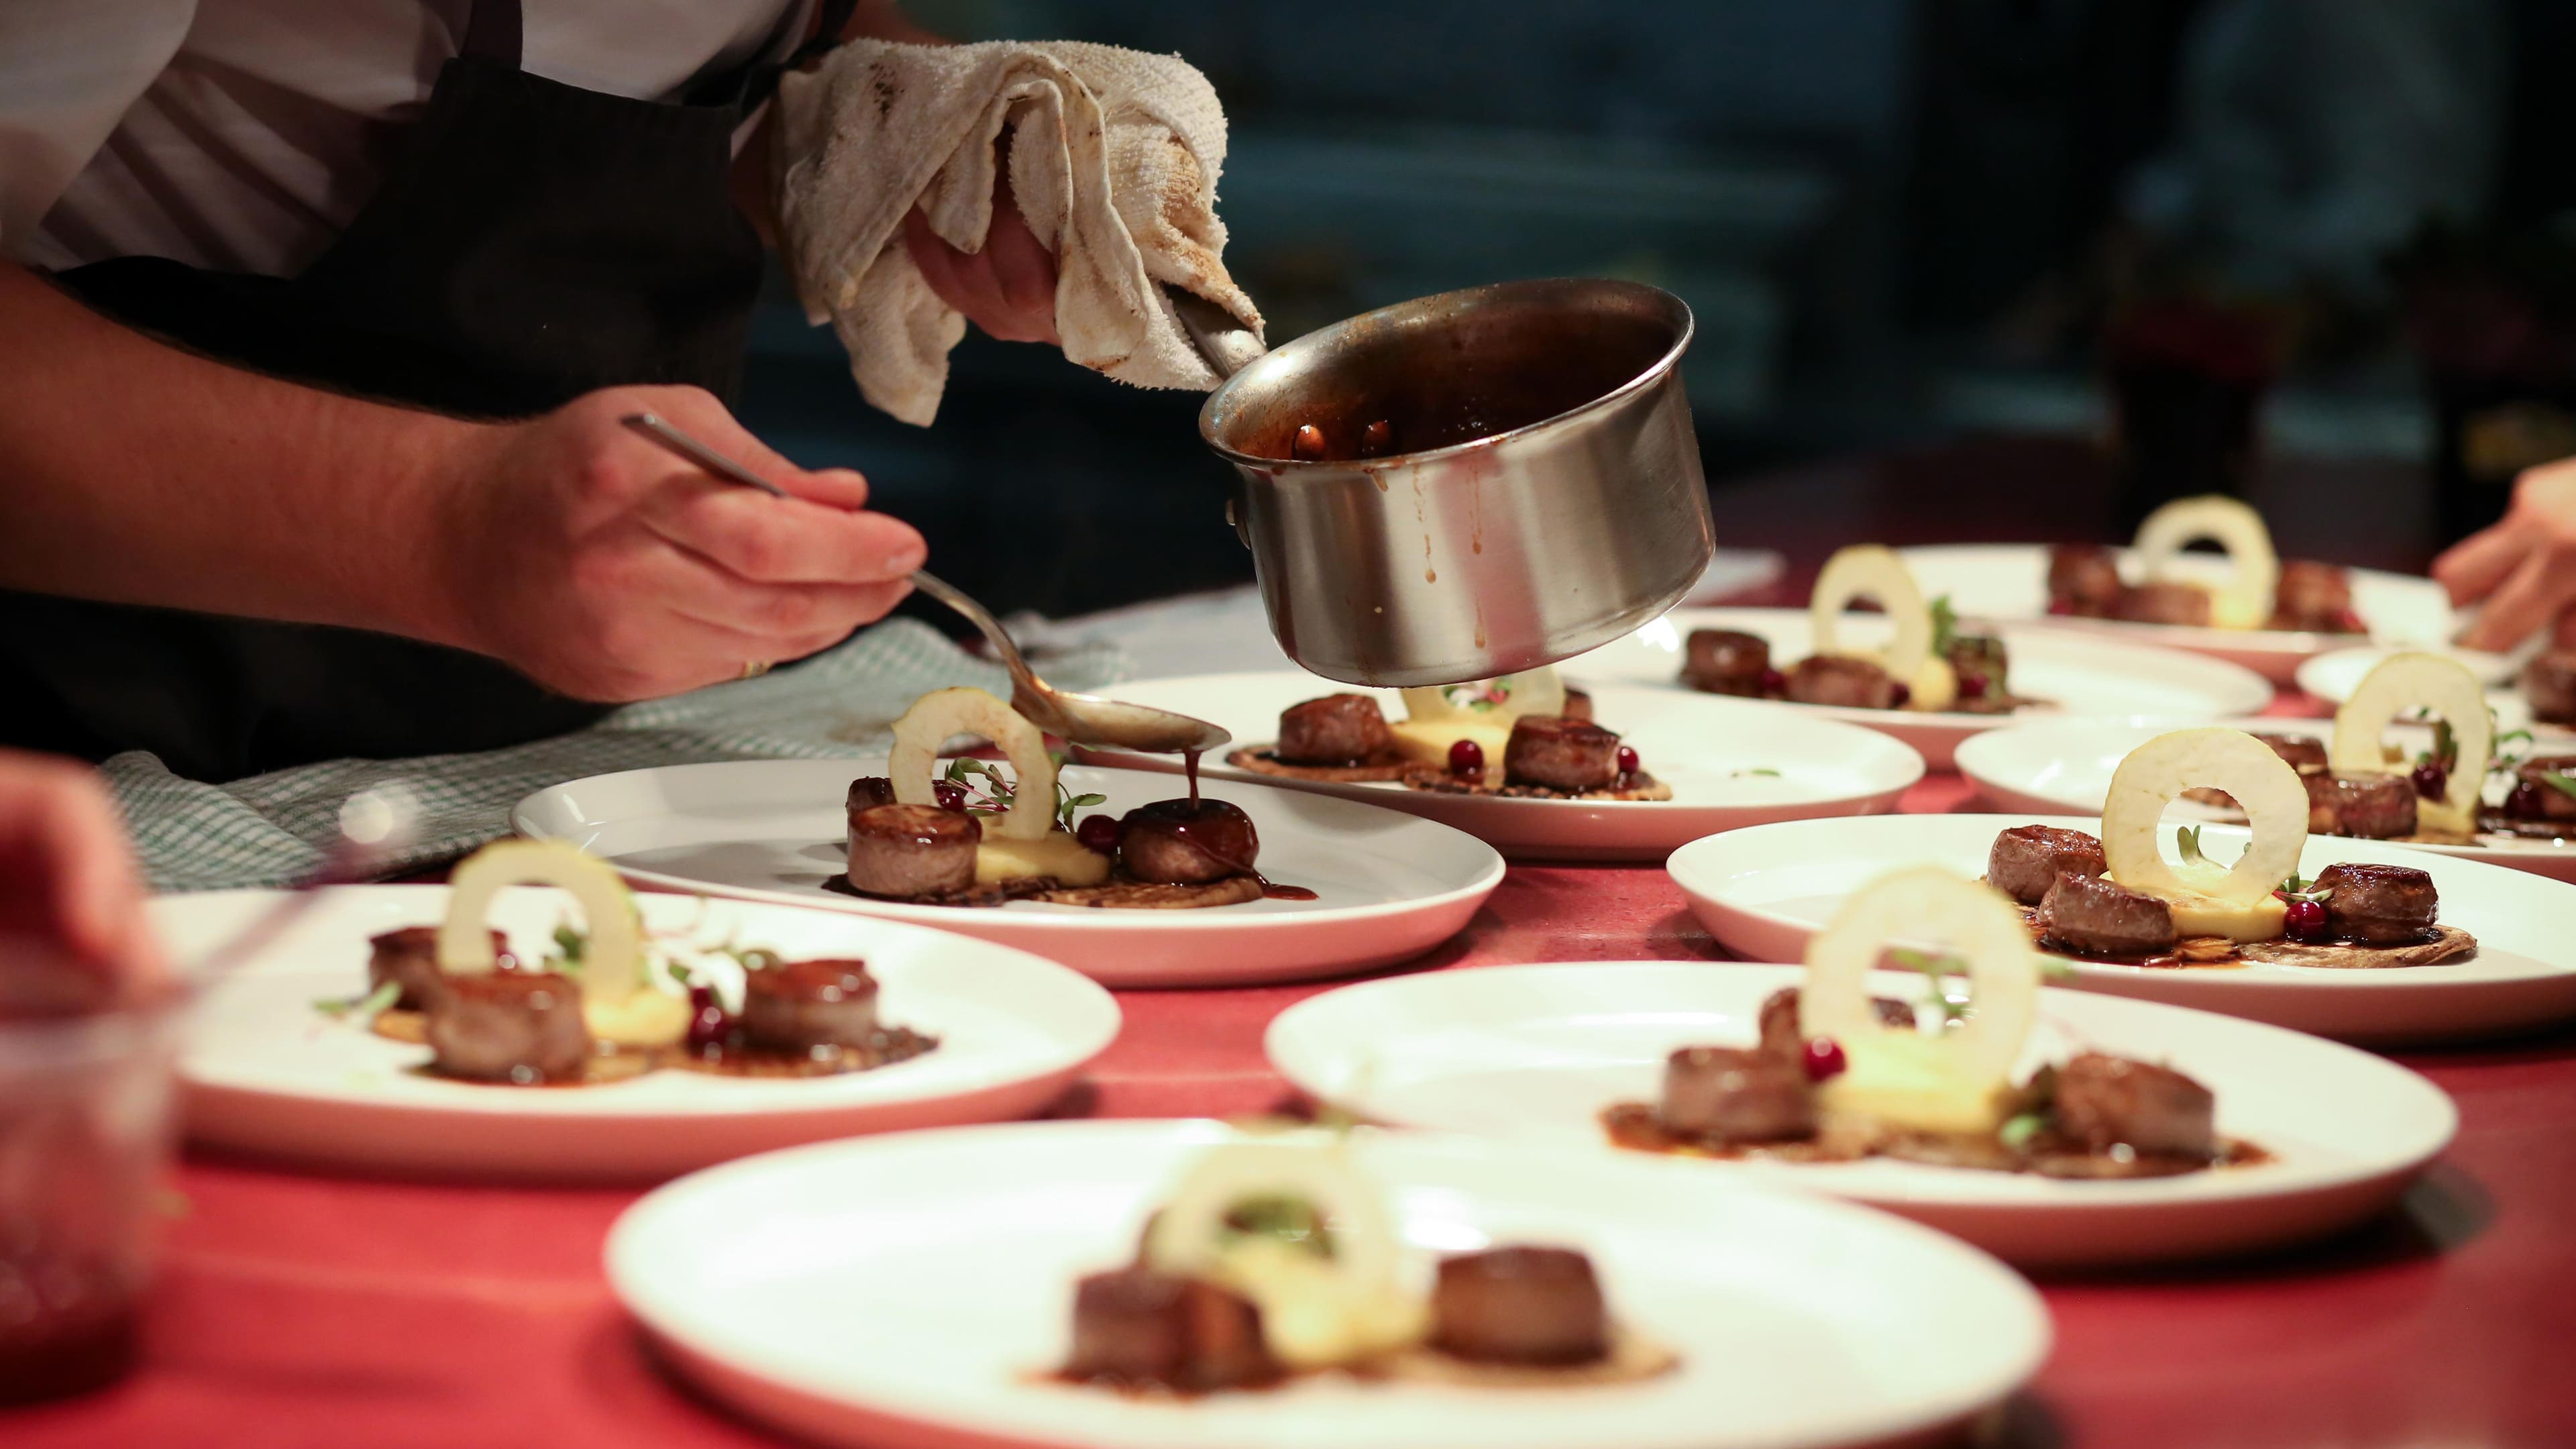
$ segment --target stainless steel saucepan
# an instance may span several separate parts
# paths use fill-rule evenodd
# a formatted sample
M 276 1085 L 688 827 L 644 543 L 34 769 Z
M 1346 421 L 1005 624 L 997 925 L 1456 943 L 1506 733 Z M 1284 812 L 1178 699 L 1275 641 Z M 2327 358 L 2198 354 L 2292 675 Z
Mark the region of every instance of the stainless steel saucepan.
M 1714 551 L 1711 517 L 1679 364 L 1694 324 L 1681 300 L 1652 286 L 1608 280 L 1545 280 L 1499 284 L 1429 297 L 1357 316 L 1268 351 L 1194 297 L 1177 301 L 1185 323 L 1225 380 L 1200 412 L 1201 435 L 1240 475 L 1228 513 L 1251 553 L 1273 632 L 1292 659 L 1317 674 L 1360 685 L 1413 686 L 1491 677 L 1558 661 L 1613 640 L 1671 608 L 1702 574 Z

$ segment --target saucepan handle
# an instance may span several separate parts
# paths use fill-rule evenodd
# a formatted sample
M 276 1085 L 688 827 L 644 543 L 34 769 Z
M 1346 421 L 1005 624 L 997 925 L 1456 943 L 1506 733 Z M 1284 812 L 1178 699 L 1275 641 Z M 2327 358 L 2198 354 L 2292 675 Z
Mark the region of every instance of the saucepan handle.
M 1180 287 L 1165 287 L 1178 318 L 1192 341 L 1220 378 L 1229 378 L 1261 357 L 1267 351 L 1258 335 L 1242 326 L 1227 310 Z

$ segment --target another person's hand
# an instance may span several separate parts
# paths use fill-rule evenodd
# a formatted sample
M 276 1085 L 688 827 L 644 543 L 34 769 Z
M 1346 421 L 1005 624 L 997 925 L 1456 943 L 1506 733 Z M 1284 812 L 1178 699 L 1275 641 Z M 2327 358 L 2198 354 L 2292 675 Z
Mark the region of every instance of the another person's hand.
M 616 703 L 675 694 L 818 652 L 885 614 L 910 590 L 907 577 L 927 556 L 920 534 L 896 518 L 864 510 L 869 486 L 855 471 L 800 469 L 750 436 L 712 395 L 693 387 L 618 387 L 593 392 L 546 415 L 492 428 L 483 445 L 468 449 L 450 486 L 442 539 L 456 642 L 499 657 L 548 687 L 577 698 Z M 623 426 L 621 418 L 649 410 L 794 495 L 784 499 L 718 479 Z
M 165 972 L 144 908 L 145 894 L 116 808 L 93 771 L 68 759 L 0 750 L 0 938 L 17 937 L 93 970 L 118 988 L 127 990 L 159 981 Z M 29 983 L 12 982 L 0 993 L 14 997 L 28 994 Z
M 2558 644 L 2576 646 L 2576 571 L 2576 458 L 2527 469 L 2517 478 L 2512 504 L 2503 520 L 2452 547 L 2434 561 L 2432 576 L 2445 587 L 2455 605 L 2484 601 L 2480 615 L 2458 640 L 2466 647 L 2504 652 L 2555 623 Z
M 938 237 L 918 207 L 906 215 L 904 230 L 908 252 L 936 295 L 999 340 L 1058 344 L 1054 321 L 1058 272 L 1055 258 L 1029 226 L 1011 193 L 1006 166 L 997 175 L 993 214 L 981 252 L 964 253 Z

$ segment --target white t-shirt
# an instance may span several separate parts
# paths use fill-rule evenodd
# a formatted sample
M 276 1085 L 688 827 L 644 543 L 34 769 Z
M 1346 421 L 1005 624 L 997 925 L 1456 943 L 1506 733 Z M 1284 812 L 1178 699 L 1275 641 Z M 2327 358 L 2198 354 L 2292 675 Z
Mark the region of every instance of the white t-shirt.
M 122 255 L 159 255 L 208 269 L 296 275 L 336 238 L 374 192 L 404 122 L 417 116 L 444 61 L 458 53 L 471 0 L 0 0 L 0 254 L 55 269 Z M 658 100 L 674 99 L 698 76 L 790 50 L 801 37 L 811 0 L 524 0 L 523 68 L 537 75 L 613 95 Z

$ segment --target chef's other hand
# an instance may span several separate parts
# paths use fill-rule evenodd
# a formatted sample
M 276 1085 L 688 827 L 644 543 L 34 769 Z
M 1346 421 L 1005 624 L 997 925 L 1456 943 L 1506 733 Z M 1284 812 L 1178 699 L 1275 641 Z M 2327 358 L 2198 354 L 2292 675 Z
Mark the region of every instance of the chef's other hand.
M 2500 651 L 2511 649 L 2537 631 L 2556 624 L 2559 644 L 2576 645 L 2576 462 L 2572 458 L 2524 470 L 2517 479 L 2510 509 L 2501 521 L 2452 547 L 2435 560 L 2432 572 L 2456 604 L 2484 601 L 2483 611 L 2458 641 L 2467 647 Z
M 804 470 L 760 444 L 704 389 L 669 386 L 600 389 L 532 420 L 496 426 L 464 461 L 448 523 L 449 590 L 463 644 L 501 658 L 551 689 L 585 700 L 622 702 L 675 694 L 819 652 L 887 613 L 909 590 L 907 577 L 927 556 L 920 534 L 896 518 L 864 510 L 869 485 L 855 470 Z M 787 499 L 720 480 L 623 425 L 622 418 L 649 411 L 788 492 Z
M 993 213 L 982 252 L 962 252 L 939 237 L 917 206 L 905 219 L 905 240 L 911 257 L 936 295 L 999 340 L 1059 344 L 1053 318 L 1058 274 L 1055 257 L 1035 235 L 1015 203 L 1005 166 L 997 171 Z
M 41 1000 L 38 983 L 17 978 L 10 938 L 34 942 L 40 950 L 88 968 L 122 990 L 157 982 L 165 975 L 161 955 L 144 910 L 145 895 L 116 807 L 92 770 L 68 759 L 0 750 L 0 969 L 14 978 L 0 985 L 0 1002 Z

